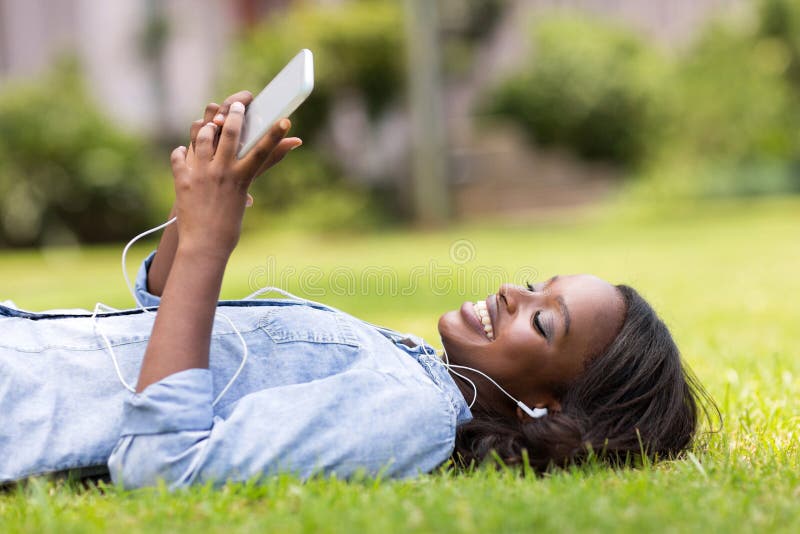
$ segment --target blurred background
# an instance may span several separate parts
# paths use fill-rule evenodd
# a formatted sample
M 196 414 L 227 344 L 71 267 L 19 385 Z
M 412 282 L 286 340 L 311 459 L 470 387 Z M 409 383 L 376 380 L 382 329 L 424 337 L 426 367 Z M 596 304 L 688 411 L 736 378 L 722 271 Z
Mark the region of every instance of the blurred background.
M 256 185 L 252 220 L 315 230 L 366 230 L 408 225 L 433 227 L 467 219 L 564 216 L 589 206 L 613 202 L 629 204 L 792 193 L 800 189 L 800 0 L 326 0 L 0 0 L 0 247 L 41 247 L 124 240 L 164 218 L 173 197 L 167 159 L 171 147 L 186 143 L 188 123 L 201 116 L 204 105 L 242 87 L 257 93 L 301 47 L 315 52 L 316 89 L 294 118 L 294 132 L 306 144 Z

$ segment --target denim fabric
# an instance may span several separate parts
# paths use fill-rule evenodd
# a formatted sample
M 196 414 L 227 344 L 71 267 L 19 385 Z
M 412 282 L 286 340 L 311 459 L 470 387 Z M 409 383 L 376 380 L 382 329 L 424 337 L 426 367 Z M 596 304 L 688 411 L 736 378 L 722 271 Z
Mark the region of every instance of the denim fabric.
M 222 301 L 218 307 L 235 323 L 251 351 L 243 371 L 219 403 L 211 404 L 241 364 L 242 348 L 235 331 L 222 319 L 215 320 L 209 369 L 191 369 L 170 376 L 134 395 L 120 385 L 109 353 L 86 310 L 64 310 L 36 313 L 0 306 L 0 483 L 35 474 L 108 465 L 113 479 L 128 487 L 150 485 L 163 478 L 172 488 L 197 483 L 248 479 L 288 470 L 304 477 L 321 472 L 346 477 L 358 471 L 401 478 L 432 470 L 451 455 L 457 426 L 472 418 L 462 395 L 431 347 L 405 345 L 401 334 L 368 324 L 324 305 L 293 299 Z M 98 323 L 114 348 L 123 378 L 134 385 L 155 316 L 137 309 L 98 314 Z M 146 291 L 146 275 L 152 255 L 141 266 L 136 283 L 137 296 L 145 306 L 157 306 L 159 299 Z

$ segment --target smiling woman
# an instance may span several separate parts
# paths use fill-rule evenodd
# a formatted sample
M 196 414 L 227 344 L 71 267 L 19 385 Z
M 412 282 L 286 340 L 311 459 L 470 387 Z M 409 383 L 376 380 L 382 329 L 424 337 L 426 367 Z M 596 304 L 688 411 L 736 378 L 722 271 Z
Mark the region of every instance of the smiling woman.
M 288 137 L 289 120 L 282 120 L 242 160 L 235 157 L 245 109 L 252 97 L 244 92 L 206 108 L 205 119 L 192 125 L 189 145 L 172 152 L 176 222 L 166 228 L 157 250 L 140 268 L 134 293 L 140 309 L 89 313 L 74 310 L 33 313 L 0 304 L 0 414 L 0 482 L 56 471 L 83 469 L 109 473 L 114 481 L 129 488 L 166 482 L 171 487 L 257 479 L 287 470 L 306 478 L 322 472 L 346 477 L 359 473 L 403 478 L 434 470 L 452 459 L 458 467 L 482 461 L 493 451 L 507 464 L 521 463 L 526 453 L 536 471 L 581 462 L 592 454 L 614 465 L 644 455 L 657 459 L 680 455 L 696 432 L 704 394 L 688 372 L 666 327 L 637 292 L 587 275 L 559 276 L 526 288 L 506 284 L 487 299 L 444 314 L 438 322 L 445 353 L 441 357 L 421 339 L 367 323 L 331 307 L 285 294 L 290 298 L 218 302 L 222 277 L 239 237 L 251 181 L 302 142 Z
M 522 288 L 505 284 L 483 304 L 466 303 L 459 312 L 451 312 L 441 317 L 439 327 L 449 360 L 476 374 L 473 379 L 479 392 L 472 407 L 473 421 L 459 427 L 454 459 L 462 466 L 481 461 L 493 451 L 507 464 L 519 464 L 526 453 L 531 466 L 540 471 L 552 466 L 577 464 L 592 456 L 612 464 L 626 464 L 644 456 L 654 460 L 676 457 L 690 445 L 701 418 L 717 410 L 713 402 L 681 360 L 680 353 L 663 321 L 635 290 L 625 285 L 614 286 L 591 275 L 555 276 L 546 283 Z M 487 374 L 502 384 L 505 390 L 527 404 L 547 411 L 547 417 L 533 418 L 512 403 L 486 378 Z M 470 389 L 459 375 L 461 390 L 467 395 Z

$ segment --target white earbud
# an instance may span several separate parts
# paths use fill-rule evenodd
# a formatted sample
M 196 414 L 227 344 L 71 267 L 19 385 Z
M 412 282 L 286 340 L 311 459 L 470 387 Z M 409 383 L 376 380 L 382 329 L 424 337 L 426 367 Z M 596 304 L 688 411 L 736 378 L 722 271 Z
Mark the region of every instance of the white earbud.
M 531 417 L 537 419 L 546 416 L 548 412 L 547 408 L 535 408 L 531 409 L 523 403 L 521 401 L 517 401 L 517 405 L 527 414 Z

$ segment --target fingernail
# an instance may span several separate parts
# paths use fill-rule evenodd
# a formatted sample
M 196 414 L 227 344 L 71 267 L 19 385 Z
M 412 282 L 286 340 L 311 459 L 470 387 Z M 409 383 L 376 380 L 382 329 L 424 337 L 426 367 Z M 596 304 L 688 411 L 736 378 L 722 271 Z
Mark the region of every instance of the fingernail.
M 301 142 L 293 146 L 290 150 L 294 150 L 300 147 L 303 143 Z
M 245 107 L 244 106 L 241 102 L 237 101 L 236 101 L 231 104 L 230 109 L 231 112 L 235 112 L 239 113 L 244 111 Z
M 218 122 L 224 122 L 225 118 L 223 114 L 221 112 L 214 117 L 214 122 L 220 121 Z
M 288 120 L 284 118 L 285 119 L 281 119 L 279 123 L 279 127 L 283 130 L 288 130 L 289 126 L 289 122 Z

